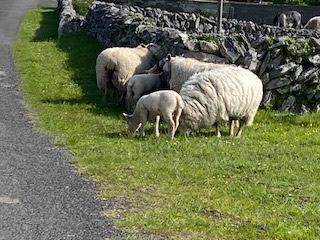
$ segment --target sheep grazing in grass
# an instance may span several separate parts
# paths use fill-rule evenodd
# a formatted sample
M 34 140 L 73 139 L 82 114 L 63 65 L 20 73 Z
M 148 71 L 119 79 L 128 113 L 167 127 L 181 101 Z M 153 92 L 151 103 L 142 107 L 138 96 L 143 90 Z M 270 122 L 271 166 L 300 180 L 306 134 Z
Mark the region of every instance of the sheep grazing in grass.
M 301 15 L 299 12 L 295 11 L 288 11 L 290 12 L 280 13 L 282 14 L 277 14 L 274 19 L 274 25 L 278 27 L 283 27 L 287 28 L 289 27 L 296 28 L 300 28 L 301 26 Z
M 312 18 L 307 22 L 307 24 L 305 26 L 306 29 L 320 30 L 320 16 L 316 16 Z
M 129 132 L 134 133 L 139 130 L 140 136 L 145 136 L 144 128 L 147 121 L 155 121 L 155 134 L 158 138 L 159 134 L 159 127 L 160 115 L 168 125 L 168 134 L 171 140 L 173 139 L 176 131 L 179 125 L 179 121 L 182 110 L 184 108 L 184 104 L 179 94 L 173 91 L 169 90 L 162 90 L 146 95 L 142 96 L 138 101 L 134 111 L 132 115 L 124 113 L 123 114 L 127 121 L 128 125 Z
M 193 74 L 204 71 L 208 70 L 212 70 L 230 67 L 232 65 L 210 63 L 202 62 L 192 58 L 186 58 L 177 56 L 172 58 L 169 54 L 166 59 L 165 63 L 163 67 L 163 73 L 166 79 L 169 83 L 170 89 L 174 90 L 179 92 L 181 88 L 183 83 L 187 81 Z
M 240 120 L 239 128 L 235 136 L 240 137 L 244 125 L 251 125 L 262 99 L 263 93 L 263 86 L 261 81 L 254 73 L 240 67 L 230 67 L 227 69 L 223 69 L 198 73 L 192 76 L 188 81 L 183 84 L 180 94 L 185 105 L 181 117 L 179 131 L 187 134 L 200 128 L 215 125 L 218 137 L 220 136 L 219 125 L 222 122 L 229 122 L 229 126 L 230 135 L 233 136 L 233 120 Z
M 135 106 L 140 97 L 146 94 L 157 91 L 161 89 L 165 89 L 168 88 L 166 81 L 163 80 L 162 74 L 136 74 L 129 79 L 127 86 L 126 99 L 125 97 L 126 107 L 129 111 L 130 110 L 134 109 Z
M 122 92 L 122 93 L 126 91 L 125 86 L 127 82 L 134 74 L 141 73 L 151 68 L 157 61 L 157 59 L 161 59 L 162 55 L 160 46 L 150 43 L 152 44 L 145 45 L 141 44 L 135 48 L 123 47 L 118 47 L 110 48 L 106 49 L 99 54 L 96 61 L 96 76 L 97 84 L 98 88 L 106 93 L 107 89 L 114 87 Z

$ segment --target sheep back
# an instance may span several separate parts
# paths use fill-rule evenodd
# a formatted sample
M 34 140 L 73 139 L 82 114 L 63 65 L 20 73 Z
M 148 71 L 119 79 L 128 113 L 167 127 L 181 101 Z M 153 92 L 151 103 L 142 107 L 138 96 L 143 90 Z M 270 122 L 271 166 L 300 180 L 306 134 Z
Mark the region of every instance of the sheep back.
M 141 73 L 144 71 L 149 69 L 154 63 L 154 58 L 152 53 L 147 48 L 142 46 L 139 46 L 135 48 L 121 47 L 109 48 L 103 51 L 98 55 L 96 63 L 96 69 L 97 85 L 99 89 L 104 89 L 112 83 L 113 86 L 122 91 L 130 77 L 131 77 L 136 73 Z
M 320 29 L 320 16 L 316 16 L 316 17 L 311 18 L 307 23 L 305 26 L 306 29 L 313 29 L 315 30 Z
M 178 92 L 179 92 L 181 88 L 183 83 L 187 81 L 193 74 L 207 70 L 211 70 L 223 68 L 230 66 L 231 65 L 222 64 L 208 63 L 199 61 L 195 59 L 191 58 L 177 57 L 171 58 L 170 65 L 171 76 L 169 81 L 170 89 L 172 89 Z
M 263 86 L 261 81 L 254 73 L 240 67 L 230 67 L 227 69 L 223 69 L 211 71 L 207 71 L 195 74 L 186 82 L 183 85 L 180 94 L 185 104 L 185 107 L 181 116 L 180 131 L 184 132 L 210 126 L 217 122 L 228 121 L 231 119 L 243 119 L 247 125 L 252 124 L 255 115 L 262 99 L 263 93 Z
M 138 101 L 134 111 L 133 116 L 134 116 L 140 119 L 146 114 L 148 115 L 148 120 L 150 121 L 154 120 L 157 115 L 161 115 L 162 116 L 166 113 L 171 114 L 180 109 L 184 109 L 184 103 L 181 97 L 177 92 L 170 90 L 160 90 L 141 97 Z

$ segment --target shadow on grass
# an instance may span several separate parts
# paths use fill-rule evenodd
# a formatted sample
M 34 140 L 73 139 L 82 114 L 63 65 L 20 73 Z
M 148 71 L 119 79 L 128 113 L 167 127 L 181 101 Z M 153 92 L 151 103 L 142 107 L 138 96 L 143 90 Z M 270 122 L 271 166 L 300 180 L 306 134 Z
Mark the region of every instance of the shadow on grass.
M 95 70 L 96 58 L 103 49 L 96 40 L 82 32 L 65 34 L 59 40 L 57 35 L 58 25 L 58 11 L 42 12 L 42 20 L 40 26 L 33 39 L 35 42 L 51 40 L 56 42 L 57 47 L 68 55 L 68 60 L 66 63 L 68 69 L 72 69 L 73 73 L 72 81 L 81 87 L 83 96 L 79 99 L 51 99 L 43 100 L 44 103 L 59 104 L 71 104 L 69 105 L 87 104 L 92 105 L 91 111 L 95 114 L 113 116 L 118 119 L 123 109 L 117 106 L 111 96 L 104 97 L 97 87 L 96 82 Z
M 36 31 L 34 38 L 33 36 L 33 41 L 37 42 L 53 40 L 57 40 L 58 34 L 58 22 L 59 16 L 58 9 L 54 11 L 42 12 L 42 18 L 40 26 Z M 51 10 L 53 9 L 49 9 L 47 10 Z

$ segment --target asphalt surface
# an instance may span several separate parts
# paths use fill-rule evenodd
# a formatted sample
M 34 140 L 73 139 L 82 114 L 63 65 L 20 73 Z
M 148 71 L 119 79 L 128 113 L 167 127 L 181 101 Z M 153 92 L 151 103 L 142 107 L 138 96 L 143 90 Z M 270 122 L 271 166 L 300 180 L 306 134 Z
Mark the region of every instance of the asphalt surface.
M 26 116 L 23 102 L 17 87 L 17 81 L 9 45 L 15 38 L 17 30 L 23 15 L 27 9 L 39 6 L 38 2 L 42 2 L 40 6 L 54 6 L 56 1 L 48 0 L 0 0 L 0 240 L 8 240 L 69 239 L 84 240 L 107 239 L 113 239 L 120 234 L 113 229 L 111 221 L 101 216 L 101 212 L 109 207 L 109 203 L 99 200 L 96 196 L 95 185 L 85 180 L 83 176 L 76 172 L 68 162 L 68 153 L 55 147 L 50 137 L 37 133 Z

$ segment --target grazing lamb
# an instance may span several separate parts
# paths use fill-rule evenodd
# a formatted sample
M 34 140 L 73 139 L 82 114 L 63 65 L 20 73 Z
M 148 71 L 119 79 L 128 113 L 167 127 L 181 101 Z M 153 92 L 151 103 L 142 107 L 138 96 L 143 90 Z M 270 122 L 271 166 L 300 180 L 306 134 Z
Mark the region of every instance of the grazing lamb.
M 220 136 L 219 123 L 226 122 L 230 122 L 230 135 L 233 135 L 233 120 L 240 120 L 240 125 L 236 136 L 240 137 L 244 125 L 248 125 L 252 124 L 253 120 L 263 96 L 263 86 L 261 80 L 253 73 L 246 69 L 239 67 L 230 67 L 227 69 L 223 69 L 198 73 L 192 76 L 188 81 L 183 84 L 180 94 L 184 102 L 185 106 L 181 115 L 179 132 L 188 133 L 199 128 L 215 125 L 217 130 L 217 136 Z
M 307 24 L 305 26 L 306 29 L 320 30 L 320 16 L 316 16 L 312 18 L 307 22 Z
M 187 81 L 193 74 L 204 71 L 208 70 L 212 70 L 224 68 L 227 68 L 232 65 L 224 64 L 219 64 L 202 62 L 192 58 L 186 58 L 177 56 L 172 58 L 169 54 L 163 67 L 163 73 L 166 79 L 169 83 L 170 89 L 174 90 L 179 92 L 181 88 L 183 83 Z
M 282 14 L 277 14 L 274 19 L 274 25 L 278 27 L 285 27 L 300 28 L 301 26 L 301 15 L 299 12 L 295 11 L 288 11 L 290 12 L 280 13 Z
M 174 91 L 168 90 L 161 90 L 144 96 L 140 98 L 132 115 L 124 113 L 123 114 L 126 119 L 128 124 L 128 128 L 131 133 L 134 133 L 139 130 L 140 135 L 143 136 L 145 135 L 144 130 L 145 123 L 148 121 L 155 121 L 155 134 L 158 138 L 159 134 L 159 124 L 160 116 L 162 116 L 168 125 L 168 134 L 171 140 L 173 139 L 176 131 L 179 125 L 179 121 L 182 110 L 184 107 L 184 105 L 180 95 Z
M 156 62 L 158 58 L 161 59 L 161 50 L 159 45 L 153 44 L 144 45 L 143 44 L 134 48 L 122 47 L 118 47 L 110 48 L 106 49 L 99 54 L 96 61 L 96 74 L 97 84 L 98 88 L 106 93 L 107 89 L 111 87 L 114 87 L 122 92 L 125 92 L 125 86 L 128 80 L 132 76 L 137 73 L 142 73 L 146 70 L 150 69 Z
M 127 86 L 126 98 L 125 100 L 127 109 L 130 110 L 134 109 L 135 106 L 137 102 L 141 96 L 162 89 L 168 88 L 166 81 L 163 80 L 163 78 L 162 74 L 136 74 L 129 79 Z

